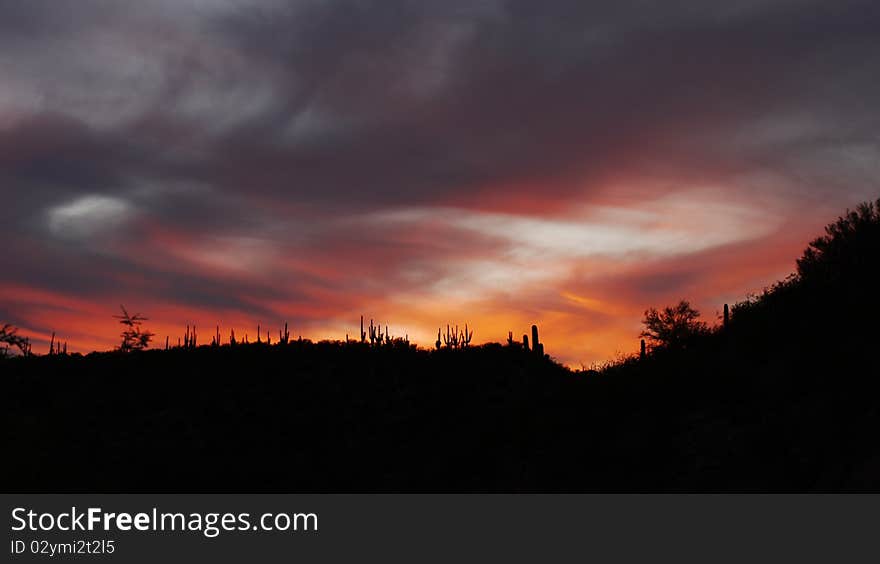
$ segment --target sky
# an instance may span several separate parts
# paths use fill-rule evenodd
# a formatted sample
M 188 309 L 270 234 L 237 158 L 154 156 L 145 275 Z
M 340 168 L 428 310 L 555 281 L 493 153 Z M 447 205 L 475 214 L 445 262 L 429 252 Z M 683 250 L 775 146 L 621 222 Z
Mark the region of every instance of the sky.
M 256 0 L 0 0 L 0 221 L 5 245 L 0 270 L 0 321 L 16 324 L 42 353 L 53 331 L 75 351 L 104 350 L 119 344 L 118 304 L 149 317 L 145 327 L 173 342 L 195 323 L 204 344 L 217 326 L 253 338 L 258 323 L 275 331 L 286 320 L 293 335 L 317 340 L 356 337 L 361 314 L 424 346 L 433 346 L 438 326 L 469 323 L 476 343 L 519 338 L 536 322 L 547 352 L 568 366 L 590 366 L 637 350 L 643 310 L 688 298 L 711 324 L 721 308 L 789 274 L 806 243 L 846 209 L 880 193 L 880 9 L 874 1 L 727 0 L 590 2 L 583 0 L 306 1 Z

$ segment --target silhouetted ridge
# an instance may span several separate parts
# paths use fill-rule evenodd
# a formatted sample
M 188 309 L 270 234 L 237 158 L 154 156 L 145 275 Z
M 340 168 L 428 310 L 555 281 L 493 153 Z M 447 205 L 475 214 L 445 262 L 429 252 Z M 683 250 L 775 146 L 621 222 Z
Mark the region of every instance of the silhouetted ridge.
M 877 346 L 880 204 L 862 205 L 829 226 L 826 235 L 813 241 L 798 262 L 798 273 L 729 309 L 719 327 L 706 328 L 686 302 L 657 312 L 655 329 L 685 328 L 669 334 L 647 327 L 646 336 L 667 345 L 643 350 L 600 371 L 572 372 L 546 358 L 534 327 L 531 347 L 508 334 L 508 345 L 450 346 L 419 350 L 403 340 L 391 340 L 386 347 L 367 342 L 363 326 L 358 340 L 320 343 L 290 339 L 275 347 L 261 343 L 77 355 L 55 355 L 1 360 L 7 452 L 16 453 L 14 462 L 3 465 L 4 484 L 19 490 L 149 491 L 880 491 L 880 363 Z M 462 331 L 448 329 L 448 341 L 461 343 Z M 4 328 L 8 340 L 21 341 L 11 328 Z
M 732 313 L 730 337 L 738 354 L 747 358 L 753 346 L 781 353 L 827 358 L 861 354 L 861 347 L 872 348 L 877 341 L 877 324 L 880 312 L 877 290 L 880 285 L 880 200 L 876 202 L 862 204 L 827 227 L 825 235 L 812 241 L 797 263 L 797 273 L 773 285 L 760 295 L 736 304 Z

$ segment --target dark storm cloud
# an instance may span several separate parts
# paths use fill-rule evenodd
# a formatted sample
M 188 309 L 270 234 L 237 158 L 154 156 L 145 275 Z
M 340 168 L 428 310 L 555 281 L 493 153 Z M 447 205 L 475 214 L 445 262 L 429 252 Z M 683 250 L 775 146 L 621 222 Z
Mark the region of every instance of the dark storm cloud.
M 724 146 L 724 140 L 746 125 L 788 117 L 815 125 L 829 142 L 876 143 L 877 115 L 870 101 L 880 95 L 874 64 L 880 56 L 876 33 L 880 18 L 870 2 L 779 2 L 745 3 L 676 2 L 663 4 L 636 2 L 592 5 L 582 2 L 336 2 L 216 4 L 214 11 L 197 2 L 139 7 L 143 22 L 99 2 L 84 2 L 69 14 L 41 3 L 12 2 L 7 27 L 78 38 L 85 49 L 73 59 L 90 59 L 95 35 L 134 28 L 137 36 L 156 32 L 154 54 L 148 44 L 129 50 L 154 64 L 155 92 L 122 91 L 130 106 L 135 98 L 139 112 L 109 130 L 82 131 L 83 144 L 68 156 L 50 145 L 57 162 L 38 162 L 42 174 L 65 174 L 72 189 L 94 190 L 94 169 L 107 168 L 108 152 L 102 143 L 115 145 L 120 137 L 134 151 L 149 155 L 164 150 L 160 158 L 126 162 L 114 175 L 172 177 L 205 183 L 229 193 L 260 192 L 282 200 L 357 206 L 427 203 L 506 185 L 507 180 L 540 180 L 546 185 L 543 197 L 564 197 L 623 169 L 667 167 L 671 177 L 737 171 L 754 162 L 766 167 L 800 149 L 801 137 L 764 140 L 759 135 Z M 234 86 L 257 107 L 219 131 L 212 128 L 242 105 L 227 107 L 223 89 Z M 78 92 L 54 94 L 55 99 L 86 123 L 94 112 Z M 91 69 L 94 79 L 89 88 L 118 87 L 115 68 Z M 18 35 L 15 68 L 27 67 L 30 43 Z M 37 121 L 15 136 L 54 137 Z M 249 99 L 248 85 L 258 85 L 267 92 L 264 100 Z M 722 135 L 707 152 L 704 137 L 718 138 Z M 175 33 L 161 33 L 163 19 Z
M 856 141 L 873 140 L 877 117 L 866 101 L 880 92 L 870 61 L 878 60 L 877 15 L 869 3 L 786 3 L 729 8 L 725 5 L 636 3 L 611 10 L 594 8 L 581 2 L 483 4 L 486 8 L 473 14 L 452 4 L 419 9 L 417 4 L 338 2 L 261 17 L 247 12 L 229 20 L 224 28 L 252 58 L 290 70 L 280 85 L 291 104 L 271 122 L 288 127 L 291 116 L 318 107 L 332 123 L 318 148 L 285 142 L 270 128 L 261 137 L 230 135 L 219 143 L 220 171 L 241 183 L 240 171 L 262 170 L 260 186 L 299 198 L 348 198 L 398 204 L 435 199 L 513 178 L 560 179 L 548 184 L 551 191 L 571 192 L 574 179 L 599 177 L 643 161 L 661 161 L 688 175 L 728 168 L 732 173 L 759 156 L 739 147 L 715 147 L 712 152 L 701 150 L 704 134 L 732 133 L 744 124 L 778 115 L 848 124 L 838 134 Z M 760 150 L 786 152 L 787 138 Z M 431 93 L 424 101 L 418 94 L 420 80 Z M 445 66 L 430 58 L 439 50 L 446 59 Z
M 105 193 L 117 191 L 123 186 L 127 177 L 135 174 L 146 166 L 152 170 L 150 156 L 141 149 L 136 154 L 127 139 L 114 133 L 101 134 L 93 131 L 81 122 L 58 113 L 44 113 L 28 117 L 5 130 L 0 130 L 0 182 L 7 197 L 2 214 L 3 222 L 16 223 L 20 229 L 33 220 L 32 213 L 45 211 L 47 205 L 58 204 L 84 193 Z

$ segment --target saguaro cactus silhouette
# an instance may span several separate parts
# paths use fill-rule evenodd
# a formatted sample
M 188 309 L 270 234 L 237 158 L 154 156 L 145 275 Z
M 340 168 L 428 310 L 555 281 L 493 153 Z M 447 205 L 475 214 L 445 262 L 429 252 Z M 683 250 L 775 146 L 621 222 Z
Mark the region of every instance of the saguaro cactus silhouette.
M 532 335 L 532 345 L 533 351 L 537 356 L 542 357 L 544 356 L 544 348 L 543 343 L 539 342 L 538 328 L 537 325 L 532 325 L 531 329 Z
M 195 348 L 196 344 L 196 328 L 194 324 L 191 329 L 188 324 L 186 327 L 186 332 L 184 338 L 184 348 Z
M 473 332 L 472 328 L 468 333 L 468 325 L 465 323 L 465 327 L 460 339 L 462 347 L 466 347 L 470 345 L 473 336 Z
M 194 325 L 191 329 L 189 325 L 186 325 L 186 329 L 184 337 L 183 348 L 195 348 L 196 344 L 196 329 Z
M 729 308 L 728 304 L 725 303 L 723 307 L 723 327 L 725 330 L 728 328 L 729 320 Z
M 446 333 L 444 336 L 444 344 L 449 348 L 457 348 L 459 343 L 459 339 L 458 326 L 454 327 L 456 328 L 452 332 L 448 323 Z
M 369 337 L 371 345 L 376 346 L 380 346 L 384 343 L 390 342 L 390 336 L 387 325 L 386 325 L 384 334 L 381 325 L 377 321 L 374 325 L 374 320 L 371 318 L 369 329 Z M 362 335 L 362 339 L 366 337 Z

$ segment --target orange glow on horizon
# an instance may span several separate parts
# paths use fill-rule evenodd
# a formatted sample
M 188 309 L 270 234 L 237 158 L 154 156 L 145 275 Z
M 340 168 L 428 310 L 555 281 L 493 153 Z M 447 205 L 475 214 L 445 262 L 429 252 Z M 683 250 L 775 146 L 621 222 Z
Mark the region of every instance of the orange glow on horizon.
M 774 228 L 752 232 L 750 221 L 766 221 L 769 211 L 718 200 L 693 201 L 688 197 L 663 197 L 654 202 L 588 208 L 581 216 L 571 211 L 561 218 L 442 208 L 400 210 L 338 222 L 344 233 L 321 244 L 302 245 L 230 234 L 221 238 L 165 229 L 144 220 L 138 222 L 142 235 L 134 252 L 125 248 L 124 256 L 137 255 L 138 265 L 162 275 L 154 280 L 133 271 L 111 272 L 112 291 L 82 295 L 9 283 L 0 287 L 23 335 L 30 336 L 36 353 L 46 352 L 52 331 L 73 353 L 112 349 L 118 345 L 120 327 L 114 319 L 120 303 L 150 319 L 144 326 L 155 334 L 153 349 L 176 344 L 188 324 L 197 328 L 200 344 L 209 344 L 218 324 L 223 343 L 233 329 L 238 339 L 256 340 L 257 325 L 276 338 L 286 320 L 292 336 L 315 340 L 357 339 L 361 314 L 424 348 L 433 348 L 439 326 L 468 324 L 474 331 L 474 344 L 506 341 L 509 330 L 517 342 L 537 323 L 547 353 L 572 368 L 595 365 L 637 351 L 643 310 L 689 298 L 711 325 L 723 303 L 733 303 L 788 274 L 816 227 L 779 220 Z M 373 230 L 381 224 L 383 239 L 351 240 Z M 707 217 L 691 217 L 694 209 L 707 209 Z M 179 288 L 176 279 L 188 281 L 186 287 Z M 100 251 L 113 255 L 113 246 Z

